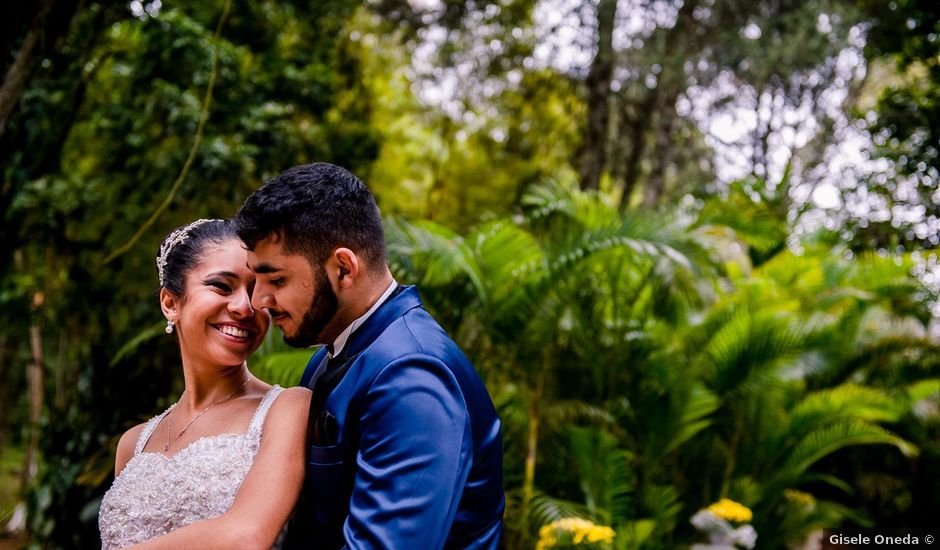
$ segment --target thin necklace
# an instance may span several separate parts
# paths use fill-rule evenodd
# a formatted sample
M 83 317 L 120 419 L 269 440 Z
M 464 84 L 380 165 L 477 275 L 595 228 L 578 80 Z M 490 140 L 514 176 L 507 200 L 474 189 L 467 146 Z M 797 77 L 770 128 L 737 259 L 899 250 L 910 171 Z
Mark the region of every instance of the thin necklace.
M 249 372 L 248 375 L 243 383 L 226 397 L 225 398 L 214 402 L 209 405 L 198 414 L 171 440 L 171 422 L 172 414 L 167 419 L 167 433 L 164 451 L 168 451 L 171 445 L 177 441 L 188 429 L 191 425 L 210 409 L 215 405 L 226 402 L 231 399 L 241 390 L 247 385 L 251 378 L 251 374 Z M 175 406 L 173 411 L 175 414 Z M 180 404 L 178 400 L 177 405 Z

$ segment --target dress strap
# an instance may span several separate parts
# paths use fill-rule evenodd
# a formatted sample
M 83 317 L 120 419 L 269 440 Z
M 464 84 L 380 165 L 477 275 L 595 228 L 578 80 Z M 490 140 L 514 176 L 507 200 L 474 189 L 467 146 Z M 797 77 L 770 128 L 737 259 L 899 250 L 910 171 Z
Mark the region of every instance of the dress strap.
M 134 457 L 141 453 L 143 449 L 162 419 L 172 410 L 174 409 L 177 403 L 174 403 L 164 412 L 150 419 L 146 424 L 142 430 L 137 441 L 134 453 Z
M 268 390 L 262 398 L 253 416 L 246 433 L 250 434 L 260 436 L 267 413 L 277 397 L 284 389 L 278 385 L 274 385 Z

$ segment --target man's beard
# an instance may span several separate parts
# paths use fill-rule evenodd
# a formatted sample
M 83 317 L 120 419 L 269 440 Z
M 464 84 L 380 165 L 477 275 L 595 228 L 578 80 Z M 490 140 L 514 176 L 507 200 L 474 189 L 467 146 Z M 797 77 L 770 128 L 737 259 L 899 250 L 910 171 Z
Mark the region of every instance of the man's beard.
M 328 343 L 319 341 L 320 334 L 337 313 L 338 307 L 338 299 L 330 284 L 327 274 L 322 265 L 315 266 L 316 272 L 315 287 L 311 303 L 304 315 L 295 334 L 290 336 L 284 333 L 284 341 L 289 345 L 296 348 L 304 348 L 319 344 Z

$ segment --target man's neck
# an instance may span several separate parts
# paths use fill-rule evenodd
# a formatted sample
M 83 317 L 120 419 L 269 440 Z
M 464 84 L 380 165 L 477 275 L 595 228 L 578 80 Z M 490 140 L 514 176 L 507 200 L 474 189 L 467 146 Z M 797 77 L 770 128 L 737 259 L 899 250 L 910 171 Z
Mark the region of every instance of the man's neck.
M 334 355 L 339 354 L 345 346 L 351 334 L 369 318 L 388 297 L 394 290 L 397 284 L 389 273 L 383 284 L 374 285 L 366 306 L 359 308 L 360 313 L 344 324 L 344 328 L 331 343 Z

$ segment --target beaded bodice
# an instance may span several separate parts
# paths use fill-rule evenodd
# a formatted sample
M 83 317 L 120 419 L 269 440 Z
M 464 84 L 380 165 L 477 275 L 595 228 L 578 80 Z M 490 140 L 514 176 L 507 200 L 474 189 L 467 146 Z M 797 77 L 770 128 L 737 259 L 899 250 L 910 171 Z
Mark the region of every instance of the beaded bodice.
M 99 525 L 103 550 L 121 548 L 145 541 L 197 521 L 220 516 L 230 508 L 259 448 L 263 424 L 267 413 L 282 388 L 275 386 L 264 395 L 245 434 L 224 434 L 199 438 L 170 457 L 155 452 L 143 452 L 144 447 L 163 417 L 172 410 L 175 405 L 148 421 L 141 432 L 133 455 L 103 498 L 99 514 Z

